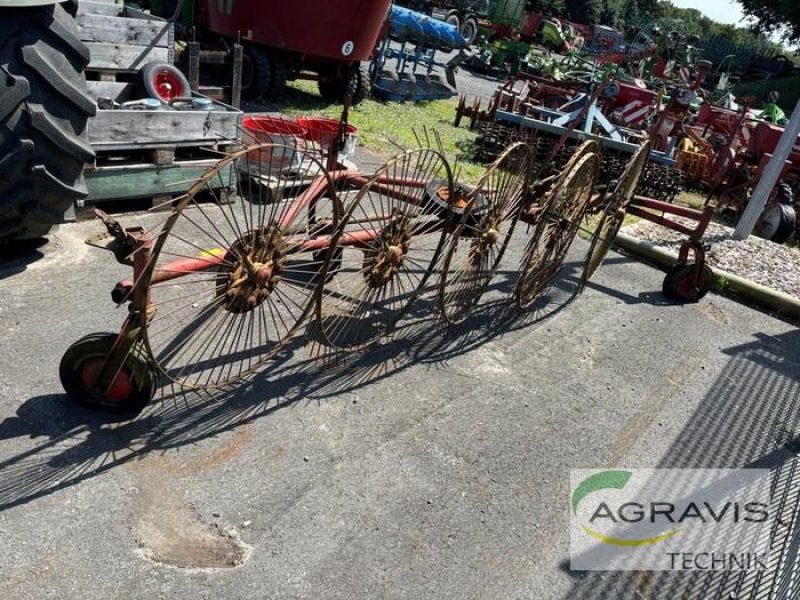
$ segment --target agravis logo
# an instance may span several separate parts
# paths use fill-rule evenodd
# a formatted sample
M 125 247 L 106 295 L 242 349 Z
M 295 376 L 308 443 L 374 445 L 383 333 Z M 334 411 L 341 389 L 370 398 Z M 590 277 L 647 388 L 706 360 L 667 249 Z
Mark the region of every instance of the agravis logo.
M 578 507 L 583 499 L 594 492 L 605 489 L 623 489 L 633 475 L 630 471 L 620 470 L 609 470 L 600 472 L 586 477 L 574 490 L 571 497 L 571 505 L 573 514 L 578 518 Z M 670 538 L 680 532 L 680 528 L 675 528 L 661 535 L 643 538 L 625 539 L 603 534 L 584 523 L 580 523 L 581 528 L 589 535 L 601 542 L 621 547 L 632 546 L 644 546 L 658 543 Z M 600 502 L 589 521 L 590 523 L 599 518 L 614 518 L 610 509 L 605 502 Z
M 683 569 L 766 569 L 773 508 L 770 497 L 771 477 L 768 470 L 754 469 L 609 469 L 605 470 L 575 470 L 571 471 L 570 516 L 570 566 L 576 570 Z

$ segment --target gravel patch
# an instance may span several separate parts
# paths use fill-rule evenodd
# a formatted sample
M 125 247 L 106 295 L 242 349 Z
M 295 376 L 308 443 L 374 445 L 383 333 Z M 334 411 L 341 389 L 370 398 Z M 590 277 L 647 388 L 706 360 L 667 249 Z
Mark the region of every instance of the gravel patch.
M 742 241 L 732 239 L 733 228 L 711 222 L 703 240 L 712 246 L 707 253 L 707 262 L 713 266 L 779 291 L 800 298 L 800 250 L 773 243 L 754 236 Z M 687 239 L 685 235 L 644 220 L 623 227 L 625 232 L 640 239 L 677 251 L 683 241 Z M 697 223 L 677 217 L 672 218 L 693 228 Z

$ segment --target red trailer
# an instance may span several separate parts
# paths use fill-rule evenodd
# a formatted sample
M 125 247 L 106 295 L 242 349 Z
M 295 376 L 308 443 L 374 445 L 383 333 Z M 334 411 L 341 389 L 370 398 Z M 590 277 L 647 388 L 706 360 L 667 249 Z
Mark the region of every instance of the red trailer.
M 341 0 L 334 2 L 323 0 L 264 1 L 242 0 L 194 0 L 194 4 L 183 9 L 183 20 L 199 28 L 201 39 L 212 45 L 225 45 L 225 40 L 242 42 L 244 46 L 243 91 L 246 96 L 279 95 L 288 79 L 315 77 L 319 79 L 320 92 L 327 100 L 341 99 L 347 90 L 357 97 L 364 95 L 369 85 L 367 70 L 355 68 L 370 58 L 382 33 L 391 0 Z M 165 0 L 162 9 L 170 17 L 176 0 Z

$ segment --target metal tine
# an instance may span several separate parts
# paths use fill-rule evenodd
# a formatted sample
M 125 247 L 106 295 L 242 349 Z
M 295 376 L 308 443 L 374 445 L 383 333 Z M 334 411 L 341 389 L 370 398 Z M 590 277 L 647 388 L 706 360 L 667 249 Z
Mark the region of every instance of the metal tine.
M 227 152 L 204 146 L 199 147 L 199 149 L 204 152 L 225 157 L 229 157 L 233 154 L 231 152 Z
M 408 149 L 403 146 L 393 139 L 389 138 L 389 137 L 384 135 L 384 140 L 395 147 L 401 152 L 406 152 Z
M 427 126 L 423 126 L 423 132 L 425 136 L 425 140 L 426 142 L 425 147 L 430 149 L 431 145 L 429 133 L 429 130 Z
M 443 156 L 447 155 L 445 153 L 443 142 L 439 131 L 434 129 L 433 131 L 436 142 L 436 148 L 441 155 Z
M 175 198 L 171 198 L 150 207 L 146 212 L 152 212 L 157 211 L 173 203 L 179 202 L 185 198 L 188 197 L 188 193 L 185 193 Z
M 413 134 L 418 147 L 421 148 L 423 147 L 420 138 L 416 129 L 417 128 L 412 128 L 412 132 Z

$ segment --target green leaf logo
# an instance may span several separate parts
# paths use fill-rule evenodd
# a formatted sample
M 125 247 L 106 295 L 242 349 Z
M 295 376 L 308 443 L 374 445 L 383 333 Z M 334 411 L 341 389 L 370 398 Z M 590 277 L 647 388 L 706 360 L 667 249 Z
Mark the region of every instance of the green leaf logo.
M 585 497 L 597 491 L 605 489 L 624 489 L 633 474 L 629 471 L 623 470 L 609 470 L 593 474 L 585 478 L 574 490 L 571 496 L 571 506 L 573 514 L 577 517 L 578 507 Z M 669 539 L 680 532 L 680 528 L 676 528 L 658 536 L 636 539 L 619 538 L 605 535 L 582 523 L 581 527 L 584 532 L 601 542 L 615 546 L 626 547 L 651 545 Z

